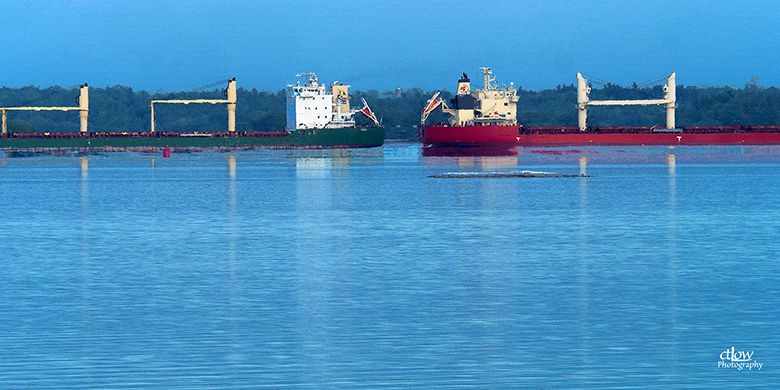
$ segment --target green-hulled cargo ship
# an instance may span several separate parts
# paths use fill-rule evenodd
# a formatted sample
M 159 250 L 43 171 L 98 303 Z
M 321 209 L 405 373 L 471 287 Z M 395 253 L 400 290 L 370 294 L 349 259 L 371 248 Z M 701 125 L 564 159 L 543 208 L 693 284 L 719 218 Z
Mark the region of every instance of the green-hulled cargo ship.
M 154 133 L 147 132 L 133 133 L 9 133 L 0 135 L 0 148 L 6 148 L 24 150 L 51 149 L 125 150 L 152 150 L 166 146 L 176 149 L 208 150 L 214 148 L 244 149 L 267 148 L 290 149 L 316 149 L 373 147 L 382 146 L 384 139 L 384 129 L 377 127 L 353 127 L 349 128 L 256 132 Z
M 335 83 L 327 87 L 318 83 L 314 73 L 302 73 L 309 79 L 305 85 L 287 85 L 287 125 L 285 131 L 259 131 L 245 132 L 235 131 L 236 87 L 234 78 L 228 81 L 225 100 L 157 100 L 151 102 L 151 132 L 87 132 L 88 102 L 88 84 L 82 85 L 77 107 L 19 107 L 1 108 L 3 117 L 3 130 L 0 134 L 0 149 L 43 151 L 49 149 L 61 149 L 152 151 L 162 149 L 170 150 L 252 149 L 261 148 L 298 149 L 362 148 L 382 146 L 384 139 L 384 129 L 363 99 L 363 109 L 351 111 L 349 105 L 348 85 Z M 188 133 L 156 131 L 154 105 L 167 103 L 208 103 L 212 104 L 227 103 L 228 113 L 228 132 L 194 132 Z M 14 133 L 6 131 L 6 110 L 61 111 L 78 110 L 81 121 L 81 131 L 61 133 Z M 360 112 L 372 122 L 373 126 L 356 126 L 353 115 Z

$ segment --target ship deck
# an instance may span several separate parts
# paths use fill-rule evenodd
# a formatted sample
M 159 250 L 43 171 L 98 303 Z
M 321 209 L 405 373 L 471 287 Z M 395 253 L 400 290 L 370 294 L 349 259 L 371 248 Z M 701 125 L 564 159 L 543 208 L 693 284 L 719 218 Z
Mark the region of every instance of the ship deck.
M 780 126 L 753 126 L 732 125 L 728 126 L 685 126 L 672 129 L 668 129 L 661 127 L 620 126 L 608 127 L 588 127 L 585 132 L 581 131 L 579 127 L 555 126 L 519 126 L 518 131 L 519 134 L 580 134 L 584 133 L 593 134 L 661 134 L 674 133 L 697 134 L 740 133 L 780 133 Z

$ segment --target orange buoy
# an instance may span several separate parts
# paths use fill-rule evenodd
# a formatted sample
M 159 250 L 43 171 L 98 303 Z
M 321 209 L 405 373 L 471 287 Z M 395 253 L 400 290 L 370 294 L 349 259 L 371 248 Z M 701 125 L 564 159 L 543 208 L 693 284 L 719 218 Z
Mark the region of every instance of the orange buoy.
M 168 145 L 165 145 L 163 151 L 163 157 L 167 158 L 170 157 L 170 151 Z

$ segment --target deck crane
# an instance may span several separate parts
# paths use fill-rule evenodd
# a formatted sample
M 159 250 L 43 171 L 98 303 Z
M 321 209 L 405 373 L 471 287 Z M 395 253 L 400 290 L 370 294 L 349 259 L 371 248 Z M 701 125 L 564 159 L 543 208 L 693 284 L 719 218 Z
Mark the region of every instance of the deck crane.
M 380 126 L 380 123 L 376 115 L 370 108 L 364 98 L 361 98 L 364 107 L 360 110 L 359 111 L 360 113 L 373 122 L 376 126 Z
M 442 111 L 446 112 L 450 111 L 449 107 L 446 104 L 439 96 L 441 92 L 436 92 L 427 102 L 422 112 L 421 119 L 421 125 L 424 125 L 429 115 L 441 106 L 443 107 Z
M 676 73 L 672 72 L 666 79 L 666 84 L 663 88 L 666 96 L 662 99 L 630 100 L 590 100 L 589 95 L 591 89 L 588 85 L 588 79 L 584 78 L 581 72 L 577 72 L 578 90 L 578 117 L 579 127 L 581 131 L 587 131 L 587 110 L 589 106 L 640 105 L 644 106 L 649 105 L 664 105 L 667 112 L 666 129 L 672 131 L 676 128 L 675 123 L 676 93 Z
M 2 134 L 7 134 L 7 111 L 79 111 L 80 123 L 80 132 L 85 133 L 87 132 L 87 126 L 89 107 L 88 95 L 89 89 L 87 82 L 79 86 L 80 90 L 80 94 L 76 101 L 78 105 L 77 107 L 8 107 L 0 108 L 2 112 Z
M 151 132 L 155 133 L 155 117 L 154 104 L 157 103 L 179 104 L 202 103 L 216 104 L 221 103 L 227 103 L 228 117 L 228 132 L 235 132 L 235 121 L 236 99 L 236 79 L 234 78 L 214 83 L 198 88 L 199 89 L 207 88 L 221 84 L 227 81 L 228 85 L 225 91 L 226 99 L 205 99 L 183 100 L 174 99 L 172 100 L 151 100 Z

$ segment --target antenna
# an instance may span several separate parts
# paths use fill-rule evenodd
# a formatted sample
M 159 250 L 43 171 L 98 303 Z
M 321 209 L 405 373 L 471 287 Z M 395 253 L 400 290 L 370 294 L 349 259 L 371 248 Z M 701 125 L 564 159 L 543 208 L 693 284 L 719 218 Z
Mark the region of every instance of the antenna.
M 307 83 L 316 86 L 318 82 L 318 80 L 315 73 L 311 72 L 305 72 L 297 74 L 296 73 L 296 77 L 308 77 Z
M 483 76 L 484 80 L 484 89 L 485 91 L 494 89 L 491 85 L 490 83 L 495 80 L 495 77 L 491 78 L 490 76 L 492 73 L 492 69 L 489 67 L 479 67 L 482 71 Z

